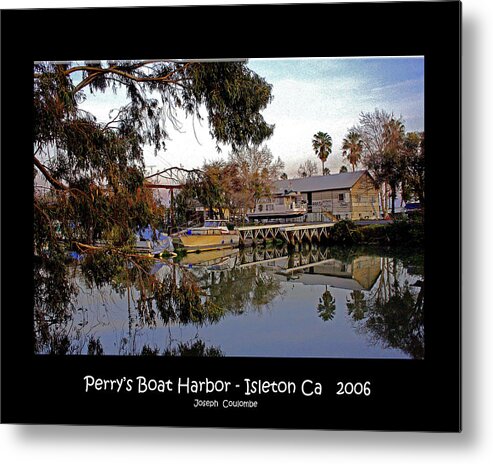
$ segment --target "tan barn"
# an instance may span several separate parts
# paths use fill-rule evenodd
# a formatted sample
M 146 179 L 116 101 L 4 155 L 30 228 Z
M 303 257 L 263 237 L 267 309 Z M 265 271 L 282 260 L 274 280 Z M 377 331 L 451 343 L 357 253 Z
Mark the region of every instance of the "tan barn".
M 380 212 L 378 190 L 372 177 L 367 171 L 356 171 L 331 175 L 289 179 L 276 181 L 275 186 L 277 192 L 293 191 L 302 193 L 304 203 L 306 202 L 309 221 L 320 221 L 338 219 L 362 220 L 367 219 L 380 219 Z

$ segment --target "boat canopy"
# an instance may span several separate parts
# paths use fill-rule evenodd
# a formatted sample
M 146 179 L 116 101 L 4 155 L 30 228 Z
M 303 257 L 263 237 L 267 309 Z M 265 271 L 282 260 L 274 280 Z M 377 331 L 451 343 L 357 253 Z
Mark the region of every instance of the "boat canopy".
M 204 227 L 214 227 L 227 226 L 227 222 L 228 221 L 224 220 L 208 219 L 210 220 L 206 220 L 204 224 Z

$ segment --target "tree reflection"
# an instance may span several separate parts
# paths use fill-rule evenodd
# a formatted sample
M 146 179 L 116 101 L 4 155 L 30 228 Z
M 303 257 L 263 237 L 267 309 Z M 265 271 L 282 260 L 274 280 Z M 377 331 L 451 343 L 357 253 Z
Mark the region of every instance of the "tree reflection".
M 79 354 L 87 348 L 87 354 L 103 354 L 102 349 L 95 339 L 88 338 L 84 332 L 86 308 L 77 308 L 81 290 L 85 293 L 95 293 L 100 305 L 104 306 L 103 291 L 109 289 L 114 298 L 126 299 L 128 314 L 128 336 L 121 339 L 119 351 L 125 354 L 135 354 L 135 350 L 127 347 L 133 337 L 132 333 L 138 325 L 150 327 L 156 326 L 159 320 L 165 325 L 176 324 L 192 324 L 198 326 L 209 323 L 215 323 L 224 316 L 224 310 L 212 301 L 198 283 L 196 278 L 186 269 L 180 269 L 174 263 L 139 257 L 129 260 L 99 253 L 93 257 L 87 257 L 81 266 L 73 262 L 61 268 L 47 269 L 35 274 L 35 305 L 34 320 L 35 352 L 55 354 Z M 158 262 L 161 272 L 153 272 Z
M 374 289 L 367 293 L 360 291 L 352 291 L 347 301 L 348 314 L 359 329 L 369 334 L 375 343 L 380 343 L 387 348 L 400 349 L 415 359 L 424 359 L 424 282 L 408 275 L 402 262 L 392 258 L 382 258 L 382 273 Z M 409 279 L 415 280 L 412 285 Z
M 317 311 L 320 318 L 326 321 L 332 320 L 335 314 L 336 308 L 335 300 L 331 293 L 328 290 L 326 285 L 326 289 L 319 300 L 319 303 L 317 307 Z
M 204 341 L 199 339 L 195 339 L 187 342 L 180 342 L 175 346 L 169 346 L 161 352 L 160 347 L 152 347 L 148 345 L 144 345 L 140 354 L 144 356 L 156 356 L 160 355 L 164 356 L 183 357 L 223 357 L 224 355 L 220 347 L 212 346 L 207 347 Z
M 104 311 L 106 293 L 110 294 L 110 299 L 126 304 L 128 315 L 128 330 L 116 346 L 120 355 L 152 355 L 152 348 L 148 347 L 141 351 L 136 340 L 137 332 L 143 328 L 155 327 L 161 324 L 169 327 L 178 325 L 198 327 L 217 323 L 227 314 L 240 314 L 251 309 L 259 311 L 268 306 L 275 297 L 281 294 L 280 283 L 259 267 L 236 268 L 222 272 L 207 270 L 202 278 L 198 277 L 190 270 L 170 261 L 141 257 L 130 259 L 107 252 L 85 257 L 82 263 L 72 262 L 61 268 L 55 267 L 36 274 L 35 292 L 36 296 L 35 317 L 35 352 L 61 355 L 74 354 L 103 355 L 104 351 L 100 340 L 94 337 L 87 325 L 87 308 L 77 306 L 86 304 L 87 294 L 93 295 L 96 312 Z M 215 356 L 221 354 L 219 349 L 201 347 L 200 343 L 180 345 L 160 354 L 175 355 Z
M 306 264 L 322 262 L 324 267 L 318 267 L 321 277 L 334 275 L 344 279 L 347 273 L 354 281 L 355 268 L 364 277 L 367 263 L 379 271 L 371 280 L 371 285 L 361 285 L 362 290 L 348 291 L 347 308 L 349 317 L 357 329 L 368 334 L 371 340 L 388 348 L 399 349 L 417 359 L 424 358 L 424 285 L 421 277 L 424 271 L 422 255 L 413 254 L 401 255 L 392 249 L 392 258 L 384 252 L 332 247 L 328 249 L 315 247 L 286 255 L 281 251 L 269 250 L 262 255 L 258 249 L 250 262 L 240 253 L 231 267 L 195 266 L 188 268 L 179 263 L 140 256 L 123 255 L 111 250 L 93 256 L 88 252 L 83 261 L 68 261 L 65 256 L 63 266 L 58 265 L 60 256 L 50 265 L 50 256 L 35 265 L 35 352 L 62 355 L 76 354 L 103 355 L 113 351 L 121 355 L 222 356 L 221 347 L 207 346 L 199 339 L 167 345 L 166 336 L 158 346 L 142 345 L 138 338 L 150 328 L 168 327 L 170 331 L 186 327 L 198 328 L 217 323 L 229 315 L 240 315 L 250 311 L 264 311 L 272 306 L 277 298 L 284 296 L 282 282 L 277 272 L 296 266 L 305 266 L 304 272 L 313 272 L 313 268 L 306 269 Z M 335 320 L 336 302 L 327 284 L 315 304 L 318 317 L 327 322 Z M 332 264 L 334 260 L 341 262 L 340 268 Z M 257 263 L 252 259 L 258 256 L 262 259 Z M 372 260 L 360 260 L 370 255 Z
M 274 299 L 282 294 L 281 285 L 272 275 L 264 271 L 261 267 L 255 266 L 241 268 L 235 268 L 229 271 L 223 271 L 209 275 L 209 282 L 204 285 L 211 302 L 224 311 L 234 314 L 241 314 L 250 310 L 254 310 L 259 311 L 268 306 Z
M 188 356 L 199 357 L 220 357 L 224 356 L 224 355 L 220 348 L 215 346 L 206 347 L 205 343 L 201 340 L 197 340 L 185 343 L 181 342 L 175 347 L 171 348 L 167 348 L 163 353 L 164 356 L 180 356 L 184 357 Z

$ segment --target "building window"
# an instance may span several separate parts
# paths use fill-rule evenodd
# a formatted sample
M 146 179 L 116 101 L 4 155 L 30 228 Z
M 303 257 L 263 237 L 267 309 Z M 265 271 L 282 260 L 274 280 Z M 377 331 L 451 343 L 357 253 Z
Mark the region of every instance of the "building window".
M 344 194 L 342 193 L 338 195 L 339 201 L 344 201 Z

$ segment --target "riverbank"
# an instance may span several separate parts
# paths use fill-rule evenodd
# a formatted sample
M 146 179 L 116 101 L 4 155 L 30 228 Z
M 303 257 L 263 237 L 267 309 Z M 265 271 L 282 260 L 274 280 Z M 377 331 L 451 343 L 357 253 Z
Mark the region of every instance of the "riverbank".
M 419 246 L 424 244 L 424 224 L 422 220 L 414 220 L 400 219 L 384 224 L 376 224 L 358 225 L 349 220 L 343 220 L 338 222 L 331 228 L 328 240 L 328 244 L 349 245 L 394 245 Z

